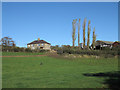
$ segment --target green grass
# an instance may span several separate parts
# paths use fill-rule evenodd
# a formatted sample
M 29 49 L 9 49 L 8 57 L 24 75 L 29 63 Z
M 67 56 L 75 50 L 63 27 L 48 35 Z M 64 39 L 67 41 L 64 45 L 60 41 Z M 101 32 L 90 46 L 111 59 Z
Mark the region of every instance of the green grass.
M 9 57 L 3 57 L 2 64 L 2 84 L 3 88 L 97 88 L 102 88 L 104 84 L 103 83 L 106 78 L 104 77 L 88 77 L 83 75 L 83 74 L 88 73 L 98 73 L 103 72 L 101 73 L 108 72 L 117 71 L 118 67 L 118 60 L 116 59 L 84 59 L 86 58 L 80 59 L 70 60 L 64 59 L 54 58 L 46 56 L 41 56 L 43 57 L 13 57 L 7 58 Z M 42 61 L 43 65 L 39 65 Z
M 43 52 L 39 53 L 26 52 L 2 52 L 2 56 L 13 56 L 26 55 L 40 55 L 45 54 Z

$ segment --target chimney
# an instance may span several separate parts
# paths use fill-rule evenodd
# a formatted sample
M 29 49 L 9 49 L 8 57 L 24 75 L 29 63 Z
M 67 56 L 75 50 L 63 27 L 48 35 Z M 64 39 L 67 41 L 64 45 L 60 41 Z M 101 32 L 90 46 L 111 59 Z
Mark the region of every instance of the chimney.
M 38 42 L 40 39 L 41 38 L 38 38 Z

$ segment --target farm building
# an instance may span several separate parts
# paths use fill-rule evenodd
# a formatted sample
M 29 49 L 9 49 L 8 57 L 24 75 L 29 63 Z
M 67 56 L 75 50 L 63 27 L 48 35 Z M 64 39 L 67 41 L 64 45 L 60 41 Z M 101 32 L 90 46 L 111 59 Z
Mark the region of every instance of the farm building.
M 116 41 L 111 45 L 114 47 L 118 47 L 119 46 L 120 48 L 120 41 Z
M 101 49 L 107 47 L 111 49 L 114 42 L 109 41 L 105 41 L 97 40 L 95 44 L 96 49 Z
M 42 49 L 47 50 L 51 50 L 50 46 L 51 48 L 51 44 L 43 40 L 39 40 L 41 39 L 39 37 L 38 40 L 33 41 L 27 44 L 27 48 L 36 49 Z

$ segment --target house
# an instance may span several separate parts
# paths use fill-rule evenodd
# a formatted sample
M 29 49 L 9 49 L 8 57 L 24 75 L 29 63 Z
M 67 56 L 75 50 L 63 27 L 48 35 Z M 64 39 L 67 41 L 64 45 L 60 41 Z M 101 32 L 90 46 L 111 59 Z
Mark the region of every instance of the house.
M 27 44 L 27 48 L 36 49 L 42 49 L 47 50 L 51 50 L 50 46 L 51 48 L 51 44 L 43 40 L 39 40 L 41 39 L 39 37 L 38 40 L 33 41 Z
M 107 47 L 111 49 L 114 42 L 109 41 L 105 41 L 97 40 L 95 43 L 95 48 L 97 49 L 101 49 Z
M 116 41 L 111 45 L 114 47 L 120 47 L 120 41 Z

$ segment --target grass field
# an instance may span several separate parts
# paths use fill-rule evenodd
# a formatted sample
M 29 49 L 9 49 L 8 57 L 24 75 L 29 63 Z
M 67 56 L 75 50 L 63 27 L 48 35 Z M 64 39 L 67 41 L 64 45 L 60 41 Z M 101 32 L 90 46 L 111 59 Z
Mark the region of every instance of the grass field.
M 40 55 L 45 54 L 43 52 L 39 53 L 26 52 L 2 52 L 2 56 L 14 56 L 27 55 Z
M 109 83 L 104 83 L 109 79 L 109 75 L 108 77 L 103 77 L 105 76 L 98 77 L 94 75 L 90 77 L 89 74 L 94 73 L 92 74 L 101 73 L 113 72 L 118 70 L 118 60 L 116 59 L 95 59 L 91 58 L 87 59 L 84 58 L 71 60 L 56 58 L 46 56 L 43 56 L 39 57 L 3 57 L 2 60 L 2 84 L 3 88 L 99 88 L 108 87 L 110 86 Z M 41 65 L 39 64 L 42 63 Z M 86 75 L 87 73 L 88 75 Z

